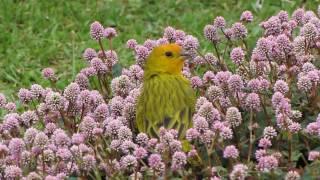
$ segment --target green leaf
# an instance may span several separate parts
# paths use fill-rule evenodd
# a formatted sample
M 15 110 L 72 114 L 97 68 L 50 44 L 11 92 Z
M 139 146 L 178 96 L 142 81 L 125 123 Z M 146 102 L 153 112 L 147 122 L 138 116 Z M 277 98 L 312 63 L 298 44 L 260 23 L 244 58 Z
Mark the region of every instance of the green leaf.
M 112 71 L 113 77 L 117 77 L 121 75 L 122 70 L 122 66 L 118 63 L 112 67 Z
M 306 180 L 317 179 L 319 176 L 320 178 L 320 161 L 318 160 L 314 162 L 306 167 L 302 177 L 302 179 L 308 179 Z

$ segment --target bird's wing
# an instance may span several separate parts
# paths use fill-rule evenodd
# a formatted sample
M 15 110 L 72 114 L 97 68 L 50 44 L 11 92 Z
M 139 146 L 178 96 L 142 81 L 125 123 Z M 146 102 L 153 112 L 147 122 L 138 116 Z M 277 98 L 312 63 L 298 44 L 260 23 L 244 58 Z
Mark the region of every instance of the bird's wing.
M 186 130 L 191 126 L 191 120 L 194 107 L 195 97 L 194 93 L 189 84 L 189 82 L 184 79 L 180 76 L 164 75 L 158 75 L 153 78 L 149 79 L 144 85 L 142 92 L 140 96 L 137 108 L 137 124 L 139 131 L 145 132 L 154 137 L 158 137 L 158 131 L 159 127 L 164 126 L 165 128 L 178 130 L 180 135 L 184 135 Z

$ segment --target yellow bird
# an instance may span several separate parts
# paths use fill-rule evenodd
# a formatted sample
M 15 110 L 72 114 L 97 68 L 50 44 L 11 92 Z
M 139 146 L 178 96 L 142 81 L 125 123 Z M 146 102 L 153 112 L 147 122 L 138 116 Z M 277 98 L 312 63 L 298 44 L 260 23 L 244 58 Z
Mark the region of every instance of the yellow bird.
M 138 100 L 136 112 L 136 122 L 139 132 L 144 132 L 153 137 L 158 137 L 158 131 L 161 126 L 170 129 L 174 129 L 178 130 L 180 138 L 184 136 L 187 129 L 191 127 L 192 123 L 192 115 L 194 111 L 194 106 L 196 97 L 188 79 L 183 76 L 181 72 L 184 64 L 185 56 L 180 45 L 175 44 L 164 44 L 166 45 L 161 45 L 154 48 L 148 57 L 145 64 L 144 73 L 143 85 L 141 94 Z

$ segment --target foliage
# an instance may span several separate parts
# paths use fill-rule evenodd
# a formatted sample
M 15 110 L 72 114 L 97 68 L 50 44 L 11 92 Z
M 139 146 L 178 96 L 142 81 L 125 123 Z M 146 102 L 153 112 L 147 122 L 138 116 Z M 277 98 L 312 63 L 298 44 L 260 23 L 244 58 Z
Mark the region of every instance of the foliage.
M 25 177 L 31 179 L 63 179 L 69 177 L 77 177 L 99 179 L 107 177 L 121 179 L 129 176 L 133 179 L 181 178 L 190 179 L 207 177 L 213 179 L 277 178 L 294 179 L 319 177 L 318 165 L 320 160 L 320 116 L 319 93 L 320 75 L 319 66 L 320 26 L 319 13 L 297 8 L 290 17 L 286 11 L 281 11 L 261 22 L 260 26 L 263 32 L 256 42 L 248 42 L 251 33 L 256 33 L 250 28 L 256 19 L 250 11 L 243 12 L 238 22 L 226 22 L 222 16 L 216 17 L 213 22 L 204 26 L 202 32 L 208 44 L 212 46 L 213 54 L 194 36 L 172 27 L 165 28 L 163 37 L 156 39 L 149 39 L 140 45 L 135 39 L 129 39 L 126 45 L 133 53 L 136 63 L 127 68 L 120 67 L 116 40 L 122 32 L 110 27 L 105 28 L 97 20 L 90 25 L 90 35 L 99 48 L 87 48 L 83 54 L 86 66 L 74 77 L 74 81 L 61 90 L 59 83 L 65 79 L 59 76 L 50 68 L 42 69 L 42 78 L 47 81 L 48 88 L 35 83 L 27 89 L 23 88 L 19 90 L 18 95 L 21 108 L 16 109 L 16 104 L 0 93 L 0 105 L 2 115 L 0 153 L 0 170 L 2 178 L 15 179 Z M 191 58 L 186 62 L 182 72 L 185 77 L 189 79 L 198 96 L 193 117 L 193 127 L 187 130 L 186 139 L 178 139 L 177 130 L 160 128 L 158 139 L 150 138 L 144 133 L 137 134 L 130 129 L 135 121 L 135 106 L 143 80 L 143 64 L 153 47 L 171 42 L 181 45 Z
M 83 50 L 88 46 L 98 48 L 88 35 L 89 31 L 88 27 L 91 21 L 96 20 L 107 26 L 114 26 L 120 32 L 118 38 L 114 40 L 115 48 L 119 54 L 120 65 L 127 66 L 133 63 L 133 55 L 126 50 L 124 44 L 129 38 L 134 38 L 141 42 L 145 39 L 150 38 L 154 39 L 158 37 L 163 27 L 171 25 L 184 29 L 188 33 L 200 36 L 203 26 L 209 22 L 216 16 L 223 16 L 231 20 L 237 20 L 243 9 L 251 10 L 257 17 L 255 22 L 250 26 L 251 33 L 250 42 L 254 43 L 255 39 L 259 33 L 258 22 L 282 9 L 292 12 L 296 8 L 302 5 L 311 10 L 316 10 L 319 0 L 308 1 L 304 6 L 301 1 L 283 1 L 273 0 L 263 1 L 259 4 L 257 0 L 251 1 L 243 0 L 207 1 L 203 0 L 199 1 L 188 0 L 184 1 L 162 0 L 163 1 L 147 0 L 99 0 L 92 2 L 84 0 L 70 1 L 46 1 L 30 0 L 26 1 L 0 0 L 0 7 L 0 60 L 0 91 L 14 99 L 13 94 L 21 87 L 27 87 L 36 82 L 45 86 L 50 85 L 41 79 L 40 73 L 43 68 L 49 66 L 54 67 L 61 79 L 58 83 L 60 90 L 74 79 L 77 73 L 85 64 L 80 61 Z M 209 44 L 202 39 L 200 39 L 204 49 L 210 48 Z

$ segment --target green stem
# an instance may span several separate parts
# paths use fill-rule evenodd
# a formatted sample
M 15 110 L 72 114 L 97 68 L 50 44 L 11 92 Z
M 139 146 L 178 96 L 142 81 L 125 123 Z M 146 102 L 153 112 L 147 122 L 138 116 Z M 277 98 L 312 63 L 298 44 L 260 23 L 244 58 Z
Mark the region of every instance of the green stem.
M 246 58 L 248 61 L 249 63 L 250 59 L 250 57 L 249 59 L 250 55 L 249 52 L 251 51 L 249 50 L 247 42 L 246 43 L 245 39 L 242 39 L 242 41 L 245 47 L 245 49 L 247 53 L 246 54 Z
M 42 169 L 43 177 L 47 176 L 46 175 L 45 170 L 45 163 L 44 156 L 44 152 L 42 149 Z
M 204 56 L 199 50 L 196 50 L 197 54 L 207 62 L 208 65 L 209 63 L 209 69 L 214 72 L 216 72 L 215 68 L 213 66 Z
M 220 67 L 223 71 L 227 71 L 228 70 L 225 64 L 224 65 L 224 61 L 223 63 L 221 58 L 220 55 L 218 48 L 216 44 L 213 44 L 215 50 L 218 60 L 219 65 Z
M 253 138 L 253 112 L 254 111 L 250 110 L 250 114 L 249 127 L 248 126 L 250 133 L 249 148 L 248 152 L 247 163 L 249 163 L 251 158 L 252 151 L 253 141 L 254 141 Z
M 272 121 L 271 123 L 271 119 L 267 111 L 266 106 L 266 99 L 264 95 L 263 94 L 263 98 L 262 99 L 263 99 L 262 104 L 263 110 L 266 117 L 266 119 L 269 127 L 270 125 L 271 127 Z M 260 98 L 261 100 L 261 95 L 260 94 Z
M 290 167 L 292 163 L 292 151 L 293 147 L 292 140 L 292 134 L 289 130 L 288 133 L 288 151 L 289 149 L 288 156 L 288 163 Z
M 103 56 L 106 61 L 107 57 L 104 50 L 103 45 L 101 40 L 99 39 L 98 43 L 99 41 L 99 45 L 101 49 Z

